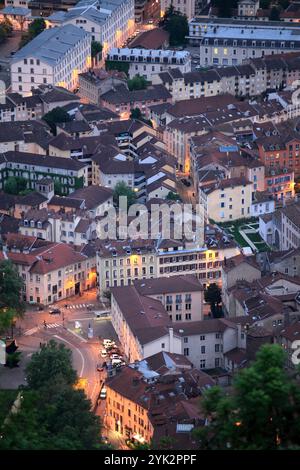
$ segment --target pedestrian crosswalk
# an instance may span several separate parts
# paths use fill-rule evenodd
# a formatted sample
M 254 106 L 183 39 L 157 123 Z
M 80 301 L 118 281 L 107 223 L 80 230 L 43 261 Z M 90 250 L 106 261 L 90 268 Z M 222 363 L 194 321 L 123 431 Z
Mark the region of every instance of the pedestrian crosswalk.
M 57 328 L 63 325 L 60 323 L 46 323 L 46 325 L 44 324 L 30 329 L 24 332 L 24 336 L 30 336 L 34 334 L 40 330 L 44 328 L 44 329 L 48 329 Z
M 80 309 L 86 309 L 94 307 L 94 305 L 92 304 L 88 304 L 82 303 L 84 304 L 72 304 L 68 305 L 67 309 L 75 309 L 73 310 Z

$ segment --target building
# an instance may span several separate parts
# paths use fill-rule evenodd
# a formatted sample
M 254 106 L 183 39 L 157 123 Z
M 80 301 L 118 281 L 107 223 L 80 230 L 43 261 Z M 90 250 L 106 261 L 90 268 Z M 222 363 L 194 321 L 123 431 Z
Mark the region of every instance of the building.
M 251 216 L 250 212 L 252 197 L 252 183 L 244 177 L 236 177 L 221 180 L 216 183 L 204 185 L 199 188 L 199 203 L 203 205 L 206 220 L 210 219 L 219 222 L 246 218 Z
M 12 251 L 4 251 L 4 258 L 11 260 L 17 267 L 20 275 L 24 282 L 23 299 L 28 302 L 48 305 L 56 301 L 78 294 L 83 291 L 90 288 L 95 287 L 96 281 L 95 262 L 95 258 L 89 258 L 65 243 L 53 243 L 45 242 L 41 243 L 37 241 L 33 244 L 31 240 L 31 247 L 29 251 L 23 252 L 15 248 L 16 243 L 14 243 Z M 32 237 L 25 237 L 19 234 L 19 237 L 23 237 L 32 240 Z
M 170 278 L 157 278 L 134 281 L 134 286 L 140 294 L 160 301 L 163 305 L 168 313 L 170 318 L 173 322 L 182 321 L 195 321 L 202 320 L 203 316 L 202 307 L 203 309 L 203 286 L 195 275 L 181 275 Z
M 241 254 L 238 255 L 225 260 L 222 267 L 222 289 L 224 294 L 228 289 L 236 285 L 237 281 L 246 280 L 249 282 L 261 278 L 261 271 L 259 266 L 253 256 L 245 256 Z
M 274 212 L 275 208 L 275 199 L 274 199 L 272 194 L 271 194 L 267 191 L 260 192 L 256 191 L 253 195 L 253 198 L 250 209 L 250 213 L 252 217 L 256 217 L 259 215 L 264 214 L 268 214 Z
M 283 202 L 284 201 L 290 200 L 295 197 L 294 184 L 294 173 L 292 169 L 285 168 L 281 168 L 277 166 L 265 168 L 265 188 L 268 193 L 277 201 Z
M 37 181 L 44 177 L 51 177 L 60 187 L 63 194 L 68 194 L 76 189 L 87 185 L 87 165 L 72 159 L 66 159 L 58 157 L 51 157 L 44 155 L 13 151 L 8 151 L 0 155 L 0 188 L 3 188 L 7 178 L 11 176 L 20 176 L 28 180 L 28 189 L 35 189 Z
M 179 0 L 160 0 L 161 10 L 161 16 L 163 16 L 170 7 L 172 5 L 175 11 L 177 11 L 186 16 L 188 20 L 190 20 L 195 17 L 195 9 L 197 1 L 198 0 L 188 0 L 184 2 L 182 2 Z
M 43 84 L 63 86 L 69 90 L 74 90 L 78 85 L 78 74 L 87 70 L 91 63 L 91 38 L 90 34 L 79 28 L 72 25 L 67 25 L 60 28 L 47 29 L 45 30 L 17 52 L 14 56 L 11 63 L 11 86 L 12 92 L 17 92 L 23 95 L 30 95 L 33 88 Z
M 153 85 L 143 90 L 137 90 L 129 91 L 124 85 L 120 85 L 115 88 L 102 95 L 100 104 L 113 112 L 118 114 L 122 119 L 129 119 L 132 109 L 138 108 L 146 118 L 150 117 L 149 107 L 155 104 L 170 103 L 172 99 L 171 95 L 163 85 Z
M 181 353 L 181 339 L 173 330 L 173 325 L 167 312 L 160 301 L 138 293 L 134 286 L 128 286 L 126 287 L 113 287 L 111 290 L 111 312 L 112 324 L 116 332 L 125 355 L 130 362 L 143 359 L 163 350 L 172 353 Z
M 298 34 L 299 26 L 295 24 L 289 24 L 281 22 L 267 22 L 226 19 L 194 18 L 189 23 L 189 34 L 188 38 L 191 44 L 200 46 L 200 66 L 223 65 L 236 65 L 241 64 L 247 60 L 262 57 L 266 55 L 279 54 L 287 52 L 292 52 L 300 49 L 300 42 L 296 39 Z
M 116 86 L 126 83 L 126 77 L 121 73 L 112 71 L 110 74 L 102 69 L 97 70 L 95 69 L 84 73 L 79 74 L 79 94 L 82 100 L 86 101 L 88 103 L 99 104 L 101 95 L 109 91 Z
M 128 71 L 130 79 L 136 75 L 139 75 L 151 82 L 153 75 L 166 71 L 173 68 L 179 69 L 180 72 L 185 73 L 191 71 L 191 54 L 187 51 L 176 51 L 160 49 L 161 50 L 151 49 L 125 48 L 112 48 L 107 56 L 107 60 L 129 64 L 129 69 Z
M 279 272 L 291 276 L 300 276 L 300 248 L 292 249 L 286 251 L 276 252 L 275 251 L 268 253 L 267 257 L 268 257 L 267 263 L 269 272 Z
M 70 7 L 75 6 L 78 0 L 28 0 L 28 7 L 31 11 L 33 16 L 42 17 L 48 17 L 54 12 L 68 11 Z
M 140 49 L 146 49 L 150 50 L 157 49 L 167 49 L 169 44 L 169 33 L 161 28 L 154 28 L 149 30 L 144 31 L 136 36 L 129 44 L 129 48 Z M 158 6 L 158 2 L 151 2 L 147 0 L 147 3 L 152 5 L 156 7 Z M 145 0 L 141 0 L 141 2 L 145 3 Z
M 199 410 L 198 402 L 200 396 L 206 388 L 213 386 L 216 382 L 207 374 L 193 368 L 188 360 L 182 356 L 163 352 L 150 357 L 146 360 L 125 367 L 108 379 L 105 385 L 107 390 L 106 407 L 106 426 L 112 431 L 117 432 L 124 438 L 130 439 L 135 443 L 142 444 L 152 442 L 155 449 L 167 437 L 172 440 L 174 449 L 195 449 L 195 442 L 191 431 L 196 427 L 203 426 L 205 421 Z
M 69 8 L 67 12 L 63 13 L 55 13 L 46 19 L 48 27 L 53 27 L 63 25 L 73 25 L 79 27 L 90 34 L 92 41 L 96 41 L 101 43 L 103 47 L 102 52 L 104 58 L 109 50 L 114 47 L 119 47 L 133 34 L 135 25 L 134 22 L 134 0 L 109 0 L 105 1 L 93 0 L 81 0 L 73 7 Z

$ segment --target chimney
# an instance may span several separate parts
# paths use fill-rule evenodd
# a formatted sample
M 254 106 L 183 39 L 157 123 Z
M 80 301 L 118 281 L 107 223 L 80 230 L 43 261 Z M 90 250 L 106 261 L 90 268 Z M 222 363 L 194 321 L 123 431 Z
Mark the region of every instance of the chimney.
M 169 327 L 169 352 L 172 353 L 174 352 L 174 334 L 173 327 Z

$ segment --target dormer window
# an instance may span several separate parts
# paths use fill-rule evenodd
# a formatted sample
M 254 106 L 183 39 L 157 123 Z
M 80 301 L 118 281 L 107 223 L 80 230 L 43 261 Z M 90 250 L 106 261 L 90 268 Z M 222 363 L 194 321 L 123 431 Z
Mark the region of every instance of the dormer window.
M 24 226 L 28 226 L 28 221 L 26 218 L 24 221 Z
M 40 221 L 37 222 L 37 227 L 40 228 L 42 228 L 42 222 Z
M 35 227 L 35 223 L 34 220 L 31 220 L 30 222 L 30 226 L 33 227 Z

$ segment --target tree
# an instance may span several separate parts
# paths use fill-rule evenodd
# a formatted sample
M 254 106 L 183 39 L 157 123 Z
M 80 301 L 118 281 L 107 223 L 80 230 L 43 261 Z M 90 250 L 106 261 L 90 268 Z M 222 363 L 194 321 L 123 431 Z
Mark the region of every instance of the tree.
M 105 63 L 105 67 L 107 71 L 112 70 L 116 70 L 120 72 L 124 72 L 128 77 L 129 68 L 129 64 L 128 62 L 116 61 L 112 61 L 106 60 Z
M 136 107 L 131 110 L 130 118 L 133 119 L 141 120 L 143 119 L 143 115 L 140 109 L 141 108 Z
M 122 181 L 116 184 L 113 195 L 114 204 L 115 203 L 118 207 L 119 203 L 119 196 L 123 196 L 127 197 L 127 207 L 129 207 L 136 202 L 136 195 L 134 191 L 128 186 L 123 182 Z
M 1 43 L 5 42 L 12 32 L 12 25 L 10 21 L 6 18 L 5 20 L 0 23 L 0 43 Z
M 227 396 L 220 387 L 213 387 L 205 393 L 201 403 L 201 407 L 210 425 L 195 431 L 195 436 L 198 440 L 201 449 L 263 450 L 286 449 L 300 446 L 300 388 L 295 378 L 290 376 L 285 368 L 286 354 L 280 345 L 267 345 L 261 347 L 256 356 L 255 362 L 249 367 L 240 371 L 236 376 L 233 383 L 233 392 Z
M 54 340 L 50 340 L 47 345 L 43 345 L 40 351 L 34 353 L 30 362 L 26 369 L 27 377 L 27 382 L 30 388 L 37 389 L 50 383 L 62 380 L 68 385 L 74 385 L 77 379 L 77 375 L 72 366 L 72 352 L 62 344 L 58 344 Z
M 53 133 L 56 134 L 56 123 L 69 122 L 73 120 L 71 118 L 67 111 L 60 107 L 57 107 L 45 114 L 42 119 L 49 125 Z
M 161 24 L 164 29 L 169 32 L 170 35 L 169 42 L 171 46 L 175 46 L 182 45 L 186 43 L 186 36 L 188 35 L 189 31 L 188 21 L 186 16 L 177 11 L 175 11 L 173 6 L 170 6 L 166 12 Z
M 62 196 L 63 194 L 63 187 L 60 181 L 59 180 L 55 180 L 54 183 L 54 191 L 55 195 L 57 195 Z
M 178 193 L 174 193 L 173 191 L 169 191 L 169 192 L 166 197 L 167 200 L 174 201 L 178 201 L 178 200 L 180 201 L 181 199 Z
M 23 285 L 23 281 L 19 275 L 17 270 L 10 260 L 5 260 L 0 262 L 0 331 L 4 331 L 10 327 L 15 317 L 22 317 L 25 310 L 24 302 L 21 300 L 21 296 Z
M 36 18 L 30 23 L 28 27 L 28 31 L 22 35 L 21 41 L 20 43 L 20 47 L 24 46 L 38 35 L 46 28 L 46 24 L 44 19 L 42 18 Z
M 12 176 L 10 176 L 6 181 L 4 185 L 4 192 L 15 195 L 22 194 L 27 190 L 27 181 L 25 178 L 17 176 L 18 177 Z
M 0 442 L 0 449 L 19 450 L 88 450 L 101 448 L 100 441 L 100 434 L 101 426 L 99 418 L 90 411 L 91 403 L 85 396 L 83 391 L 74 389 L 62 382 L 50 382 L 37 390 L 29 389 L 24 390 L 20 409 L 16 414 L 10 415 L 10 418 L 2 428 L 2 438 Z
M 205 301 L 209 303 L 211 308 L 212 315 L 216 318 L 222 316 L 222 310 L 219 305 L 222 301 L 221 292 L 221 290 L 217 284 L 213 283 L 208 286 L 204 293 L 204 297 Z
M 102 53 L 102 51 L 103 47 L 101 43 L 97 41 L 92 41 L 91 46 L 91 54 L 92 58 L 95 58 L 97 55 Z
M 147 89 L 147 81 L 143 76 L 137 75 L 132 78 L 133 79 L 128 79 L 127 83 L 130 91 L 135 90 Z
M 279 10 L 275 7 L 274 6 L 271 10 L 269 18 L 270 21 L 279 21 L 280 19 L 280 15 Z

